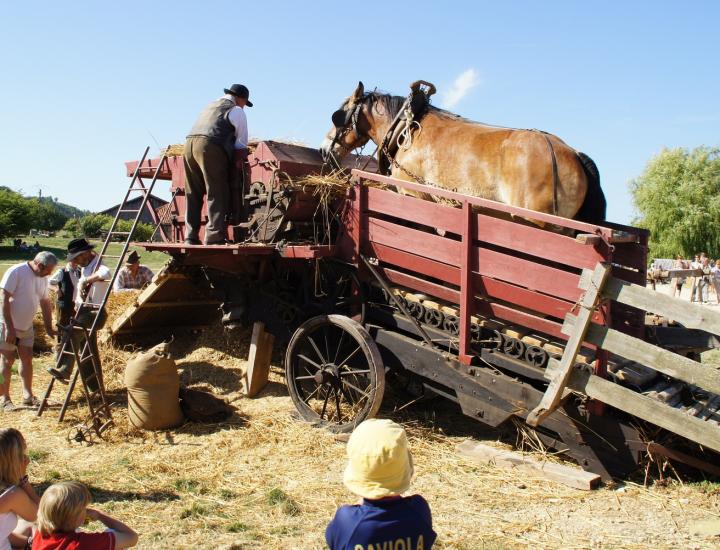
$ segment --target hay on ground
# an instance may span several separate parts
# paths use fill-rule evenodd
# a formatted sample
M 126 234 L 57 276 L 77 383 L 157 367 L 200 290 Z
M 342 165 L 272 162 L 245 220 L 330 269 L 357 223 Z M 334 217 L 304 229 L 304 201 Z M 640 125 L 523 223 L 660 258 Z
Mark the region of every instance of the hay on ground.
M 130 525 L 140 533 L 139 549 L 200 548 L 323 548 L 323 531 L 339 505 L 358 501 L 342 484 L 346 446 L 331 434 L 298 421 L 282 377 L 281 352 L 276 349 L 268 387 L 255 399 L 242 399 L 238 393 L 248 351 L 249 331 L 226 332 L 218 325 L 201 332 L 176 332 L 171 348 L 184 384 L 224 397 L 239 409 L 228 421 L 214 425 L 189 423 L 169 432 L 142 432 L 128 423 L 122 380 L 129 349 L 106 346 L 101 348 L 116 426 L 107 432 L 106 440 L 89 447 L 67 441 L 72 424 L 85 418 L 86 406 L 76 391 L 65 423 L 57 424 L 57 408 L 49 409 L 41 419 L 22 411 L 3 416 L 3 424 L 15 426 L 25 434 L 31 455 L 30 478 L 36 486 L 73 478 L 91 487 L 97 506 Z M 717 540 L 691 533 L 692 522 L 720 516 L 720 487 L 717 483 L 683 484 L 671 481 L 648 488 L 629 482 L 619 488 L 605 488 L 592 492 L 577 491 L 535 475 L 473 462 L 455 453 L 455 446 L 469 436 L 497 445 L 503 433 L 463 416 L 451 402 L 439 399 L 406 405 L 401 395 L 394 395 L 389 385 L 381 415 L 405 424 L 416 469 L 411 491 L 423 495 L 431 506 L 439 550 L 558 548 L 715 548 Z M 122 311 L 120 301 L 131 298 L 117 294 L 110 305 L 108 323 Z M 35 387 L 45 388 L 49 380 L 44 368 L 35 368 Z M 157 342 L 137 338 L 132 346 L 146 348 Z M 20 392 L 15 375 L 11 392 Z M 61 397 L 66 387 L 61 386 L 55 397 Z

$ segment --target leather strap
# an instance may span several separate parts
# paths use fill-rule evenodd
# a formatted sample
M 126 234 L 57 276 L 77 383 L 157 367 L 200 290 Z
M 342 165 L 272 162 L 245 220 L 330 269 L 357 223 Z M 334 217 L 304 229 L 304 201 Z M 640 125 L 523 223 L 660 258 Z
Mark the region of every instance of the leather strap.
M 548 147 L 550 153 L 553 179 L 553 214 L 558 216 L 558 196 L 557 196 L 559 184 L 559 179 L 556 155 L 552 144 L 546 132 L 539 131 L 544 138 Z

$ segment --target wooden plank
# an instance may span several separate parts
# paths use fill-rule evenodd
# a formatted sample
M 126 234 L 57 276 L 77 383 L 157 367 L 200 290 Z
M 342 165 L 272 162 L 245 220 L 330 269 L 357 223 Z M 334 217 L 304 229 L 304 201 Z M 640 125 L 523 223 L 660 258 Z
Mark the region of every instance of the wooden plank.
M 459 203 L 466 201 L 474 206 L 487 209 L 491 211 L 508 213 L 518 217 L 539 221 L 588 233 L 602 232 L 609 238 L 612 234 L 612 230 L 608 228 L 540 212 L 535 211 L 482 198 L 467 195 L 426 185 L 419 184 L 357 169 L 353 169 L 351 174 L 364 180 L 375 181 L 396 187 L 434 196 L 453 200 Z
M 700 387 L 714 393 L 720 393 L 720 370 L 714 369 L 685 357 L 612 329 L 593 324 L 587 331 L 585 337 L 586 341 L 626 359 L 640 363 L 674 378 Z M 566 334 L 574 333 L 577 320 L 574 316 L 568 316 L 562 330 Z
M 254 322 L 250 345 L 247 368 L 243 378 L 243 382 L 247 397 L 255 397 L 268 383 L 270 365 L 274 340 L 274 336 L 264 330 L 264 323 L 260 322 Z
M 581 244 L 586 245 L 594 246 L 599 244 L 603 242 L 603 238 L 599 235 L 593 234 L 580 234 L 575 237 L 575 241 Z
M 460 292 L 454 289 L 428 281 L 428 280 L 394 270 L 384 266 L 382 266 L 377 270 L 381 273 L 392 283 L 407 287 L 414 291 L 427 294 L 455 304 L 459 304 L 460 296 Z
M 693 328 L 720 335 L 720 312 L 654 291 L 645 287 L 633 284 L 611 277 L 604 288 L 602 294 L 604 298 L 611 299 L 640 309 L 658 314 L 674 320 L 689 328 Z M 586 288 L 588 284 L 588 272 L 584 269 L 580 284 L 581 288 Z
M 462 207 L 462 226 L 461 236 L 462 240 L 460 264 L 460 277 L 461 283 L 460 287 L 459 316 L 459 343 L 458 358 L 464 364 L 468 365 L 472 362 L 471 349 L 471 318 L 475 308 L 473 271 L 474 267 L 473 262 L 474 258 L 473 251 L 473 234 L 476 224 L 470 204 L 465 200 Z
M 573 488 L 584 490 L 591 490 L 599 486 L 601 479 L 599 475 L 561 464 L 538 460 L 527 455 L 495 448 L 472 440 L 467 440 L 457 446 L 458 453 L 480 464 L 488 464 L 500 467 L 520 470 L 543 475 L 547 479 L 558 482 Z
M 562 325 L 557 322 L 539 317 L 502 304 L 488 302 L 479 298 L 475 298 L 475 308 L 478 313 L 489 317 L 501 319 L 553 336 L 564 339 L 567 337 L 561 331 Z M 458 305 L 460 297 L 459 291 L 418 277 L 394 270 L 388 267 L 381 266 L 379 270 L 389 282 L 409 288 L 416 292 L 420 292 Z
M 477 273 L 473 273 L 476 294 L 483 294 L 489 297 L 518 305 L 558 319 L 563 319 L 573 306 L 572 302 L 521 287 Z M 377 243 L 368 243 L 364 251 L 368 255 L 372 256 L 384 263 L 388 263 L 406 270 L 411 270 L 430 278 L 437 279 L 459 287 L 460 275 L 460 270 L 456 267 L 440 262 Z M 599 312 L 595 312 L 593 316 L 593 322 L 602 322 L 602 317 Z
M 583 393 L 590 397 L 601 401 L 613 407 L 628 413 L 716 451 L 720 452 L 720 427 L 716 424 L 710 424 L 692 416 L 688 416 L 684 411 L 672 407 L 629 389 L 580 369 L 574 369 L 571 374 L 568 387 L 572 389 Z
M 477 256 L 476 260 L 480 274 L 507 282 L 559 298 L 574 302 L 578 300 L 582 293 L 578 286 L 579 275 L 571 272 L 543 265 L 536 262 L 480 247 L 476 249 Z
M 591 284 L 581 301 L 579 314 L 576 319 L 575 327 L 565 347 L 560 364 L 559 370 L 553 376 L 540 402 L 529 414 L 526 421 L 530 425 L 536 427 L 560 405 L 564 389 L 570 377 L 576 358 L 591 322 L 592 313 L 598 302 L 601 290 L 610 272 L 610 264 L 598 264 L 593 273 Z
M 429 258 L 455 266 L 460 266 L 460 242 L 422 231 L 400 225 L 384 220 L 368 218 L 368 240 Z
M 437 229 L 458 234 L 461 232 L 461 220 L 460 213 L 457 208 L 451 207 L 410 196 L 401 195 L 396 192 L 375 188 L 367 188 L 367 209 L 372 212 L 393 216 L 406 220 L 428 225 Z
M 364 247 L 363 251 L 366 255 L 374 257 L 383 263 L 387 263 L 408 270 L 414 271 L 421 274 L 426 277 L 437 279 L 456 286 L 460 285 L 460 271 L 457 267 L 399 249 L 390 247 L 376 242 L 370 242 Z
M 513 324 L 520 325 L 529 329 L 562 339 L 567 339 L 561 330 L 562 327 L 560 323 L 521 311 L 516 308 L 497 303 L 489 302 L 480 299 L 476 299 L 476 311 L 480 314 L 489 317 L 503 320 Z
M 483 214 L 476 214 L 477 226 L 475 238 L 479 241 L 507 248 L 522 253 L 580 268 L 592 268 L 599 262 L 607 261 L 607 257 L 592 247 L 585 246 L 570 237 L 518 221 L 503 219 Z
M 132 317 L 141 304 L 147 301 L 161 288 L 169 281 L 177 279 L 188 279 L 185 275 L 178 273 L 167 273 L 163 267 L 154 277 L 148 286 L 137 296 L 134 304 L 130 306 L 127 310 L 114 321 L 110 329 L 112 333 L 119 331 Z

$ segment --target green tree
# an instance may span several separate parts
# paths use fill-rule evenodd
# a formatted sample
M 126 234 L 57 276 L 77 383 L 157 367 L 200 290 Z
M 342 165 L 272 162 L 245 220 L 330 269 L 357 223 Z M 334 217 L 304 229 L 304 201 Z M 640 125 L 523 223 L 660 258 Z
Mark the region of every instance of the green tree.
M 630 188 L 639 217 L 633 223 L 650 231 L 650 256 L 670 258 L 680 253 L 686 257 L 702 251 L 713 257 L 720 257 L 720 158 L 720 148 L 699 147 L 690 151 L 682 148 L 665 149 L 649 161 L 643 173 L 636 179 L 630 182 Z
M 153 225 L 139 222 L 136 227 L 133 236 L 133 241 L 149 241 L 154 229 Z M 119 220 L 115 231 L 124 232 L 129 232 L 132 228 L 133 221 L 129 220 Z M 112 219 L 108 219 L 106 223 L 102 226 L 104 231 L 109 231 L 112 223 Z M 124 235 L 120 240 L 124 240 Z
M 112 218 L 109 216 L 101 214 L 89 214 L 79 219 L 79 224 L 82 235 L 89 238 L 98 238 L 105 227 L 109 228 L 109 227 L 112 222 Z
M 62 228 L 68 219 L 68 216 L 58 209 L 54 203 L 46 200 L 41 201 L 36 198 L 26 199 L 30 208 L 31 224 L 32 228 L 47 231 L 56 231 Z
M 80 224 L 80 218 L 71 218 L 67 220 L 62 229 L 67 233 L 73 237 L 78 237 L 82 235 L 82 230 Z
M 31 210 L 28 200 L 18 193 L 5 188 L 0 190 L 0 239 L 11 237 L 21 234 L 27 233 L 32 227 Z

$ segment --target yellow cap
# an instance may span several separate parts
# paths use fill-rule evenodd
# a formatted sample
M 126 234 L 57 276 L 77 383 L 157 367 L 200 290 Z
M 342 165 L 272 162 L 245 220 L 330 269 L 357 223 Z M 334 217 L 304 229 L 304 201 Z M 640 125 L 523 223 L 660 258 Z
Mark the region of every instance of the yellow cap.
M 413 471 L 412 457 L 409 452 L 406 434 L 402 426 L 388 419 L 369 419 L 357 426 L 349 439 L 347 446 L 348 463 L 344 475 L 344 485 L 354 493 L 367 499 L 377 499 L 393 495 L 398 495 L 408 490 Z

